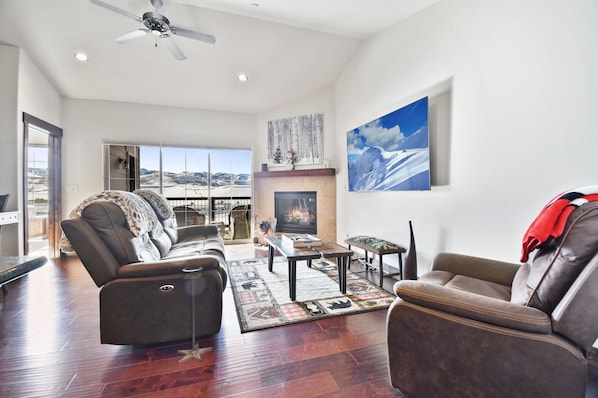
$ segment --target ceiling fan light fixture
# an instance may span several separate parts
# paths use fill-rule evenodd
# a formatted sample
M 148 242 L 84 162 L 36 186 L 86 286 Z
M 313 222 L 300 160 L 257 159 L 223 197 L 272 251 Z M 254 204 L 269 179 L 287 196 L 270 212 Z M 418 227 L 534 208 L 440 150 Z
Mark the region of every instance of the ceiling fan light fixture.
M 88 55 L 82 52 L 78 51 L 77 50 L 74 54 L 75 59 L 76 59 L 81 62 L 87 62 L 89 59 Z
M 133 20 L 142 24 L 145 27 L 122 35 L 114 39 L 117 43 L 122 44 L 151 32 L 155 39 L 154 47 L 157 47 L 158 37 L 167 46 L 173 56 L 178 60 L 184 60 L 186 57 L 171 38 L 171 34 L 185 37 L 211 44 L 215 44 L 215 38 L 213 35 L 179 27 L 171 24 L 168 18 L 161 14 L 161 9 L 167 4 L 169 0 L 148 0 L 154 9 L 145 13 L 140 17 L 123 9 L 117 7 L 102 0 L 88 0 L 93 4 L 111 11 Z

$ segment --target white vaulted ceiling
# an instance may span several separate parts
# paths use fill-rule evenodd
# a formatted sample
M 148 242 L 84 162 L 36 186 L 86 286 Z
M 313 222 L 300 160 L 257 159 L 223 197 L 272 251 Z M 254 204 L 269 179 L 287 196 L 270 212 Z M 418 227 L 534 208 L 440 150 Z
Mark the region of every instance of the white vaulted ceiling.
M 159 40 L 156 48 L 154 36 L 147 35 L 124 44 L 115 43 L 113 38 L 142 27 L 138 22 L 92 4 L 87 0 L 0 0 L 0 43 L 21 47 L 62 94 L 68 98 L 109 100 L 250 113 L 258 113 L 300 97 L 334 82 L 365 39 L 382 31 L 440 0 L 171 0 L 164 13 L 173 25 L 212 34 L 217 38 L 213 45 L 174 35 L 174 40 L 187 57 L 184 61 L 176 61 Z M 104 1 L 139 16 L 153 9 L 149 0 L 106 0 Z M 75 61 L 74 51 L 84 51 L 91 59 L 85 63 Z M 237 80 L 238 73 L 246 73 L 250 78 L 243 84 Z

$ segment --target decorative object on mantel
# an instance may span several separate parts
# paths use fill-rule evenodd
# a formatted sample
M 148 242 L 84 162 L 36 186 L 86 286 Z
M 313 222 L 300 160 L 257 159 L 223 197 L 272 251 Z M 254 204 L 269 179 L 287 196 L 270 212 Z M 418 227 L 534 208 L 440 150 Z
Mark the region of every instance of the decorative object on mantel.
M 268 122 L 268 156 L 269 170 L 292 170 L 295 165 L 306 165 L 323 164 L 324 160 L 323 147 L 323 113 L 312 114 L 281 119 Z M 287 159 L 282 158 L 283 153 L 287 153 Z M 288 158 L 292 153 L 292 160 Z
M 267 167 L 267 170 L 262 170 L 265 171 L 269 170 L 274 171 L 293 170 L 295 167 L 296 156 L 295 152 L 291 149 L 286 152 L 286 156 L 284 159 L 284 163 L 281 152 L 280 147 L 277 147 L 274 153 L 273 159 L 274 163 Z
M 284 177 L 313 177 L 332 176 L 336 175 L 336 168 L 308 168 L 304 169 L 285 170 L 275 171 L 271 170 L 264 172 L 254 172 L 254 178 Z
M 275 150 L 273 155 L 272 158 L 273 163 L 278 164 L 282 163 L 282 155 L 280 147 L 278 145 Z
M 294 152 L 291 148 L 291 150 L 288 150 L 287 153 L 285 163 L 287 171 L 288 170 L 293 170 L 294 168 L 295 159 L 296 157 Z

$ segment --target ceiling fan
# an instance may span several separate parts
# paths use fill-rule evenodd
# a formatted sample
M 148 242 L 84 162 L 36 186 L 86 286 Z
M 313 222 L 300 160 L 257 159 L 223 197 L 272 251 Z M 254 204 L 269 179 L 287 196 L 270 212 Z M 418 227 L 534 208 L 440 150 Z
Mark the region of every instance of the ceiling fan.
M 140 17 L 127 11 L 114 6 L 101 0 L 89 0 L 91 3 L 117 13 L 141 23 L 145 26 L 144 27 L 117 37 L 115 41 L 122 44 L 152 32 L 156 39 L 156 47 L 158 38 L 165 44 L 175 59 L 180 60 L 187 59 L 177 45 L 172 39 L 171 34 L 173 34 L 212 44 L 216 43 L 213 35 L 198 32 L 172 25 L 168 19 L 161 12 L 166 7 L 168 0 L 149 0 L 155 11 L 147 11 Z

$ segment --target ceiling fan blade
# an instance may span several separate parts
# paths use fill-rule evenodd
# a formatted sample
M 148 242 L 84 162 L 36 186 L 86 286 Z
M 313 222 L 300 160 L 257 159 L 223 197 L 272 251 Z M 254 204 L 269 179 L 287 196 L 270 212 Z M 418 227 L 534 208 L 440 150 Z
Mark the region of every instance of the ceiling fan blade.
M 116 38 L 115 37 L 115 42 L 122 44 L 139 37 L 146 35 L 150 31 L 147 29 L 139 29 L 122 35 Z
M 138 22 L 142 22 L 142 19 L 138 16 L 127 11 L 114 6 L 105 2 L 101 0 L 88 0 L 93 4 L 102 7 L 111 11 L 115 12 L 132 19 Z
M 216 40 L 213 35 L 197 32 L 187 29 L 178 27 L 171 25 L 170 28 L 171 32 L 174 34 L 193 39 L 205 42 L 210 44 L 214 44 Z
M 160 37 L 175 59 L 180 60 L 185 60 L 186 58 L 185 56 L 180 49 L 168 34 L 162 34 Z

